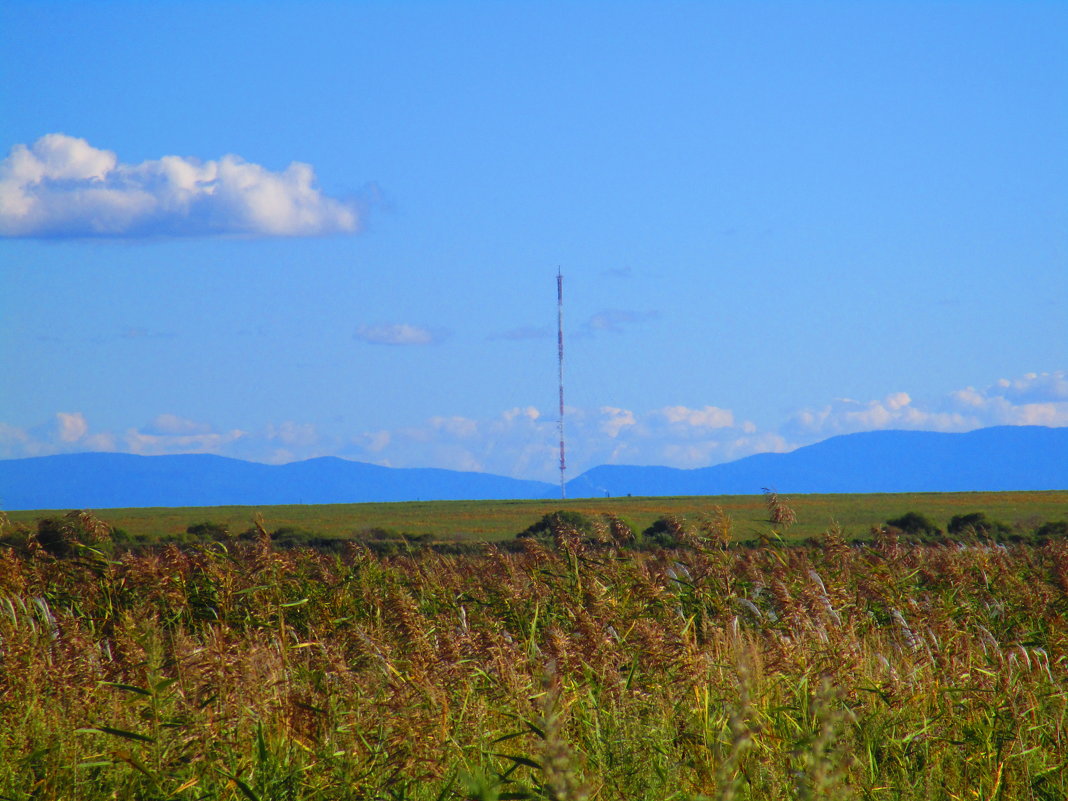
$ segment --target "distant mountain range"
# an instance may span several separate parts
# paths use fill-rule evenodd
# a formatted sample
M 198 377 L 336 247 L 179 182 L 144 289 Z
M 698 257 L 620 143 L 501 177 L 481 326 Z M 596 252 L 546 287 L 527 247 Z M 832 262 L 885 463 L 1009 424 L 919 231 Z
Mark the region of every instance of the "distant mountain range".
M 765 453 L 710 467 L 687 470 L 664 467 L 599 466 L 567 482 L 568 497 L 758 494 L 764 486 L 786 493 L 836 493 L 986 491 L 1068 489 L 1068 428 L 1004 426 L 957 434 L 911 431 L 876 431 L 839 436 L 785 454 Z M 432 500 L 528 499 L 557 497 L 559 485 L 477 473 L 428 468 L 390 468 L 329 457 L 282 465 L 266 465 L 211 455 L 142 456 L 112 453 L 79 453 L 0 461 L 0 510 L 244 505 L 316 504 Z
M 710 467 L 687 470 L 659 467 L 601 466 L 592 469 L 568 483 L 568 491 L 575 496 L 753 494 L 765 487 L 791 493 L 952 492 L 1068 489 L 1068 428 L 1001 426 L 960 433 L 909 431 L 874 431 L 839 436 L 783 454 L 765 453 Z

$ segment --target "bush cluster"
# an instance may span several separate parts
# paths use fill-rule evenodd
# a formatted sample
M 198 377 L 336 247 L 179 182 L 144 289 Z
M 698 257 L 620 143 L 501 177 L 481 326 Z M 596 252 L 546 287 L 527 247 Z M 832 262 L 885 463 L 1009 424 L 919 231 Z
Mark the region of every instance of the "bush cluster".
M 1053 539 L 1063 539 L 1068 537 L 1068 521 L 1049 521 L 1036 525 L 1018 524 L 1014 526 L 990 518 L 983 512 L 972 512 L 953 516 L 949 521 L 944 532 L 939 526 L 921 513 L 910 511 L 899 517 L 887 520 L 885 526 L 892 533 L 905 536 L 906 541 L 918 543 L 963 542 L 1026 543 L 1041 545 Z

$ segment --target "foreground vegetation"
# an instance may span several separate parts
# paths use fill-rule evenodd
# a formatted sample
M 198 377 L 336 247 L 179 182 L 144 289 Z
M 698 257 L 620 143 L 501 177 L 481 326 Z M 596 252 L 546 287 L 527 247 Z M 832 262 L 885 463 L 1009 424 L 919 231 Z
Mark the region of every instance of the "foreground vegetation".
M 736 547 L 732 518 L 721 508 L 701 517 L 669 518 L 674 547 L 634 551 L 634 530 L 609 517 L 585 534 L 558 515 L 520 540 L 516 553 L 485 545 L 479 554 L 455 556 L 422 549 L 384 557 L 355 542 L 338 552 L 279 548 L 261 522 L 251 539 L 133 552 L 114 547 L 111 528 L 87 516 L 69 518 L 78 538 L 50 540 L 30 535 L 20 547 L 0 548 L 0 797 L 11 799 L 556 799 L 1064 799 L 1068 792 L 1068 543 L 1062 535 L 1034 543 L 1002 543 L 972 534 L 934 544 L 908 544 L 894 527 L 875 530 L 871 544 L 850 546 L 833 526 L 809 544 L 783 548 L 772 531 L 761 547 Z

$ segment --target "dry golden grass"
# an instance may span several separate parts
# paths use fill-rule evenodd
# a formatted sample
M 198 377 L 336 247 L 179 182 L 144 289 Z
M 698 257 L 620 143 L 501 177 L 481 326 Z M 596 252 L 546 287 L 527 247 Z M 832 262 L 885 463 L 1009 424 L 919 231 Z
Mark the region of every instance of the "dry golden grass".
M 818 546 L 731 548 L 731 519 L 720 509 L 696 525 L 680 521 L 688 548 L 638 553 L 619 547 L 607 522 L 601 546 L 560 527 L 551 543 L 527 540 L 522 551 L 451 557 L 425 551 L 383 559 L 356 545 L 335 556 L 308 550 L 274 551 L 267 536 L 244 544 L 118 555 L 103 545 L 76 545 L 64 559 L 39 550 L 0 550 L 0 797 L 20 799 L 451 799 L 1065 798 L 1068 786 L 1068 544 L 910 546 L 884 533 L 867 547 L 851 547 L 832 529 Z

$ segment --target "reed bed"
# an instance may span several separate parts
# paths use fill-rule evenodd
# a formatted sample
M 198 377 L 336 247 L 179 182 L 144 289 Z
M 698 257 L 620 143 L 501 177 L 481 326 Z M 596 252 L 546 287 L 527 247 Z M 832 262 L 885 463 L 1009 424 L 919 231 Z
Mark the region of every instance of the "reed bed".
M 450 556 L 424 551 L 384 558 L 355 545 L 340 554 L 272 550 L 269 539 L 131 555 L 83 544 L 61 559 L 44 552 L 0 552 L 0 799 L 554 799 L 1065 799 L 1068 789 L 1068 544 L 907 546 L 884 534 L 868 546 L 849 546 L 833 530 L 806 547 L 731 548 L 728 518 L 686 527 L 689 547 L 636 554 L 614 540 L 611 525 L 597 548 L 562 526 L 550 542 L 530 539 L 521 552 Z

